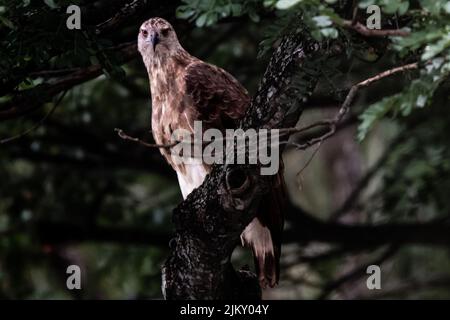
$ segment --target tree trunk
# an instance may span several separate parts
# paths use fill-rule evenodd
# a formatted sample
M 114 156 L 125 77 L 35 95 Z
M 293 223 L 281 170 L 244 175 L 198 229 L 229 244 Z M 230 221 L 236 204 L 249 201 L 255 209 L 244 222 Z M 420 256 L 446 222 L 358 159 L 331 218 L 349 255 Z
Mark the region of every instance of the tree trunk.
M 261 289 L 255 275 L 246 270 L 235 271 L 230 261 L 231 254 L 239 241 L 239 237 L 245 226 L 255 217 L 260 198 L 268 192 L 268 176 L 261 176 L 257 165 L 215 165 L 201 186 L 190 194 L 173 212 L 173 220 L 176 230 L 175 238 L 170 242 L 171 252 L 163 268 L 163 295 L 167 299 L 261 299 Z M 305 32 L 297 29 L 296 33 L 285 36 L 272 56 L 257 93 L 253 99 L 246 115 L 240 124 L 240 128 L 279 128 L 292 126 L 297 122 L 306 98 L 311 94 L 318 78 L 317 68 L 324 59 L 325 50 Z M 297 78 L 293 81 L 294 73 Z

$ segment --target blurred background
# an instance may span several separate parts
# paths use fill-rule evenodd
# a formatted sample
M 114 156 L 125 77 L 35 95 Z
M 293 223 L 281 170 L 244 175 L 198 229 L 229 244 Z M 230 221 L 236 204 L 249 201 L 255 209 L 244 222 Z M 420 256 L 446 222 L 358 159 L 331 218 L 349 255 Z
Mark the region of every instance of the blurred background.
M 265 0 L 105 1 L 1 0 L 0 8 L 0 299 L 162 299 L 160 267 L 168 253 L 168 243 L 172 235 L 171 211 L 182 200 L 175 174 L 157 150 L 120 139 L 114 129 L 120 128 L 130 135 L 152 143 L 150 128 L 151 100 L 146 70 L 134 46 L 140 24 L 150 17 L 161 16 L 173 23 L 182 45 L 193 55 L 227 69 L 254 95 L 265 69 L 272 49 L 283 35 L 302 22 L 318 40 L 340 41 L 346 48 L 345 54 L 326 63 L 318 84 L 299 121 L 300 127 L 334 116 L 351 86 L 388 69 L 419 61 L 419 70 L 388 78 L 360 92 L 345 120 L 339 124 L 337 133 L 321 145 L 301 151 L 290 145 L 284 152 L 285 175 L 291 201 L 303 211 L 328 225 L 398 226 L 386 235 L 386 240 L 375 244 L 362 238 L 346 239 L 344 232 L 328 240 L 313 234 L 296 238 L 296 227 L 287 219 L 286 228 L 290 235 L 283 244 L 281 280 L 277 288 L 264 291 L 264 297 L 271 299 L 378 299 L 450 298 L 450 241 L 444 230 L 450 231 L 450 134 L 448 77 L 450 56 L 449 1 L 367 1 Z M 369 37 L 344 27 L 341 18 L 364 22 L 369 15 L 365 8 L 371 4 L 380 5 L 383 30 L 406 28 L 409 34 L 399 37 Z M 66 267 L 72 264 L 80 265 L 82 274 L 82 290 L 66 290 Z M 368 290 L 366 268 L 374 263 L 382 269 L 381 290 Z M 81 31 L 66 28 L 67 7 L 72 4 L 81 7 Z M 248 251 L 237 248 L 232 260 L 237 268 L 254 264 Z M 297 142 L 309 139 L 303 135 L 291 137 Z M 400 232 L 405 225 L 408 232 L 404 238 Z

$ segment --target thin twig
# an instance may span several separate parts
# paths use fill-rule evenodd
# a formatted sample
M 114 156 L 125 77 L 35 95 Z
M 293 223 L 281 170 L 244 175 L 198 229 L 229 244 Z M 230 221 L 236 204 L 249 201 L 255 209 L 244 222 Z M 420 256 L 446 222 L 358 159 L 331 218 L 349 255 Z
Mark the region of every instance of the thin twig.
M 68 90 L 64 91 L 60 97 L 54 104 L 50 111 L 34 125 L 20 134 L 0 140 L 0 144 L 5 144 L 14 141 L 23 137 L 35 130 L 39 128 L 53 113 L 60 103 L 66 94 Z
M 429 279 L 409 279 L 408 281 L 402 282 L 394 286 L 391 285 L 387 288 L 383 286 L 383 290 L 378 290 L 370 294 L 365 294 L 357 296 L 356 299 L 361 300 L 365 300 L 384 299 L 393 297 L 398 299 L 400 295 L 403 299 L 404 297 L 408 298 L 412 295 L 417 299 L 417 293 L 421 291 L 429 289 L 442 288 L 446 289 L 450 288 L 450 278 L 446 274 L 441 276 L 435 276 Z
M 148 143 L 138 138 L 130 136 L 123 131 L 123 130 L 119 128 L 115 128 L 114 131 L 117 132 L 118 136 L 122 139 L 132 141 L 140 144 L 147 147 L 154 148 L 171 148 L 178 144 L 179 142 L 180 141 L 176 141 L 169 144 L 154 144 Z
M 327 298 L 331 293 L 341 287 L 345 283 L 359 278 L 364 275 L 368 265 L 380 265 L 388 259 L 392 257 L 399 249 L 398 245 L 390 245 L 382 255 L 376 259 L 370 262 L 362 264 L 362 265 L 354 269 L 340 277 L 327 284 L 323 289 L 322 293 L 318 297 L 319 300 L 323 300 Z
M 36 78 L 41 77 L 47 78 L 63 76 L 80 70 L 80 68 L 67 68 L 65 69 L 47 70 L 43 70 L 30 73 L 30 77 Z
M 320 144 L 325 140 L 332 136 L 336 131 L 337 124 L 341 121 L 348 112 L 351 104 L 355 97 L 358 90 L 368 86 L 385 78 L 408 70 L 412 70 L 418 68 L 418 62 L 390 69 L 378 74 L 375 76 L 367 79 L 352 86 L 339 110 L 333 119 L 322 120 L 302 128 L 291 128 L 281 129 L 280 133 L 287 132 L 291 134 L 305 131 L 316 127 L 328 125 L 330 130 L 318 137 L 316 137 L 302 144 L 294 143 L 288 143 L 294 145 L 298 149 L 302 150 L 306 149 L 315 144 Z
M 409 35 L 410 33 L 409 31 L 398 29 L 370 29 L 368 28 L 364 25 L 359 22 L 356 22 L 348 20 L 344 20 L 341 25 L 345 27 L 346 28 L 351 29 L 365 36 L 370 37 L 378 37 L 393 36 L 397 36 L 404 37 Z
M 335 221 L 341 217 L 342 215 L 346 213 L 356 205 L 355 201 L 358 199 L 369 183 L 372 179 L 389 159 L 389 157 L 394 149 L 399 144 L 405 139 L 405 135 L 399 135 L 387 146 L 383 154 L 370 169 L 362 179 L 358 182 L 356 186 L 338 209 L 331 213 L 329 219 L 331 221 Z
M 304 150 L 318 143 L 318 147 L 314 151 L 306 163 L 297 174 L 298 177 L 308 166 L 318 152 L 323 142 L 327 139 L 335 134 L 337 126 L 348 112 L 351 104 L 355 97 L 358 90 L 368 86 L 386 77 L 408 70 L 416 69 L 418 66 L 418 62 L 387 70 L 375 76 L 358 83 L 352 86 L 339 110 L 333 119 L 323 120 L 317 122 L 302 128 L 291 128 L 281 129 L 280 132 L 286 133 L 296 133 L 308 130 L 312 128 L 328 125 L 329 127 L 327 132 L 317 137 L 315 137 L 301 144 L 293 142 L 286 142 L 286 144 L 292 145 L 299 150 Z
M 96 26 L 96 34 L 100 34 L 104 31 L 115 27 L 119 25 L 128 18 L 135 14 L 138 10 L 143 8 L 146 3 L 138 0 L 135 0 L 130 3 L 125 4 L 124 8 L 119 9 L 119 12 L 114 15 L 107 20 L 101 23 Z
M 320 145 L 314 152 L 312 156 L 308 161 L 307 164 L 309 164 L 314 156 L 318 151 L 322 142 L 335 134 L 338 124 L 344 117 L 347 113 L 357 93 L 358 89 L 368 86 L 375 82 L 392 75 L 408 70 L 414 69 L 418 67 L 418 63 L 412 63 L 407 65 L 391 69 L 383 72 L 371 78 L 365 80 L 353 86 L 352 87 L 349 92 L 335 117 L 331 119 L 322 120 L 301 128 L 295 127 L 279 129 L 280 136 L 307 131 L 313 128 L 324 126 L 328 126 L 329 130 L 324 134 L 320 136 L 312 138 L 312 139 L 302 144 L 291 142 L 285 142 L 279 144 L 289 144 L 294 146 L 298 149 L 303 150 L 308 148 L 316 144 Z M 176 141 L 166 144 L 150 144 L 138 138 L 130 136 L 121 129 L 115 128 L 114 130 L 117 132 L 120 138 L 138 143 L 144 146 L 152 148 L 171 148 L 183 141 Z M 228 138 L 221 138 L 217 141 L 224 141 Z M 194 139 L 193 144 L 197 143 Z M 203 142 L 205 145 L 207 142 Z
M 44 102 L 49 102 L 52 97 L 75 86 L 95 78 L 103 73 L 103 68 L 101 64 L 97 64 L 86 67 L 73 69 L 76 70 L 65 76 L 57 77 L 54 81 L 41 83 L 32 88 L 18 92 L 11 101 L 0 104 L 0 120 L 4 120 L 16 118 L 30 113 L 41 107 Z M 137 55 L 136 42 L 129 42 L 107 49 L 118 53 L 117 62 L 124 63 L 134 59 Z M 39 99 L 35 98 L 37 93 L 39 93 Z
M 298 127 L 286 128 L 279 129 L 280 135 L 290 134 L 289 135 L 293 133 L 299 133 L 310 130 L 311 129 L 317 127 L 325 126 L 329 126 L 332 122 L 331 118 L 330 120 L 323 120 L 319 121 L 307 126 L 299 128 Z
M 297 179 L 300 176 L 303 171 L 307 168 L 314 158 L 316 154 L 317 154 L 320 149 L 321 145 L 322 145 L 320 141 L 317 147 L 313 152 L 307 161 L 299 171 L 297 174 Z
M 352 17 L 352 22 L 351 20 L 352 25 L 355 25 L 357 22 L 358 5 L 358 1 L 356 0 L 354 0 L 352 4 L 353 8 Z

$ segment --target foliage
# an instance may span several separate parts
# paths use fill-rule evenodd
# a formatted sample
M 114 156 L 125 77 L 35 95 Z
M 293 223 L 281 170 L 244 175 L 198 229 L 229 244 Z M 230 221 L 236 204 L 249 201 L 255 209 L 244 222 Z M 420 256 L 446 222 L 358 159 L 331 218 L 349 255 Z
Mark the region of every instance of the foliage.
M 421 66 L 420 71 L 420 77 L 412 81 L 402 92 L 392 96 L 384 98 L 368 107 L 366 111 L 361 115 L 361 123 L 359 127 L 359 139 L 363 140 L 371 128 L 375 125 L 376 121 L 390 114 L 400 114 L 407 117 L 413 110 L 428 105 L 435 91 L 448 77 L 450 70 L 450 29 L 448 25 L 450 2 L 446 1 L 420 1 L 422 11 L 412 11 L 413 20 L 410 24 L 410 34 L 406 37 L 392 37 L 392 48 L 402 57 L 411 56 L 420 57 Z M 397 12 L 402 15 L 408 14 L 409 2 L 387 1 L 366 1 L 359 6 L 378 3 L 386 13 L 393 14 Z
M 256 0 L 247 1 L 241 0 L 217 0 L 213 1 L 205 0 L 183 0 L 184 4 L 178 7 L 176 12 L 176 16 L 181 19 L 188 19 L 191 21 L 195 21 L 196 26 L 201 27 L 206 26 L 210 26 L 216 23 L 221 19 L 231 17 L 238 17 L 243 15 L 247 15 L 255 22 L 259 22 L 260 18 L 258 14 L 260 7 L 260 1 Z

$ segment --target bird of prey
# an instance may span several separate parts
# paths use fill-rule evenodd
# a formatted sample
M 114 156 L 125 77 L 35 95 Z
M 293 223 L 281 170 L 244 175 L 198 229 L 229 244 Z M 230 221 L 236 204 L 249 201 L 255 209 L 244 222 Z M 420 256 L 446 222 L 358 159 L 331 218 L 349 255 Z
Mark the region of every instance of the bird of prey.
M 175 31 L 171 24 L 164 19 L 156 17 L 148 20 L 141 25 L 138 37 L 138 49 L 141 54 L 149 76 L 152 105 L 152 114 L 151 125 L 154 138 L 157 144 L 171 144 L 173 130 L 182 129 L 194 133 L 194 121 L 202 121 L 203 130 L 210 128 L 222 130 L 236 128 L 238 119 L 243 117 L 251 101 L 245 88 L 232 76 L 221 68 L 207 63 L 189 54 L 180 44 Z M 263 200 L 257 215 L 245 229 L 241 235 L 242 244 L 252 249 L 259 281 L 263 288 L 276 286 L 279 278 L 279 264 L 283 215 L 282 210 L 285 194 L 283 175 L 282 170 L 274 176 L 270 195 Z M 200 186 L 212 167 L 204 163 L 182 164 L 174 162 L 169 149 L 161 148 L 161 153 L 176 172 L 183 197 L 185 198 L 196 188 Z

